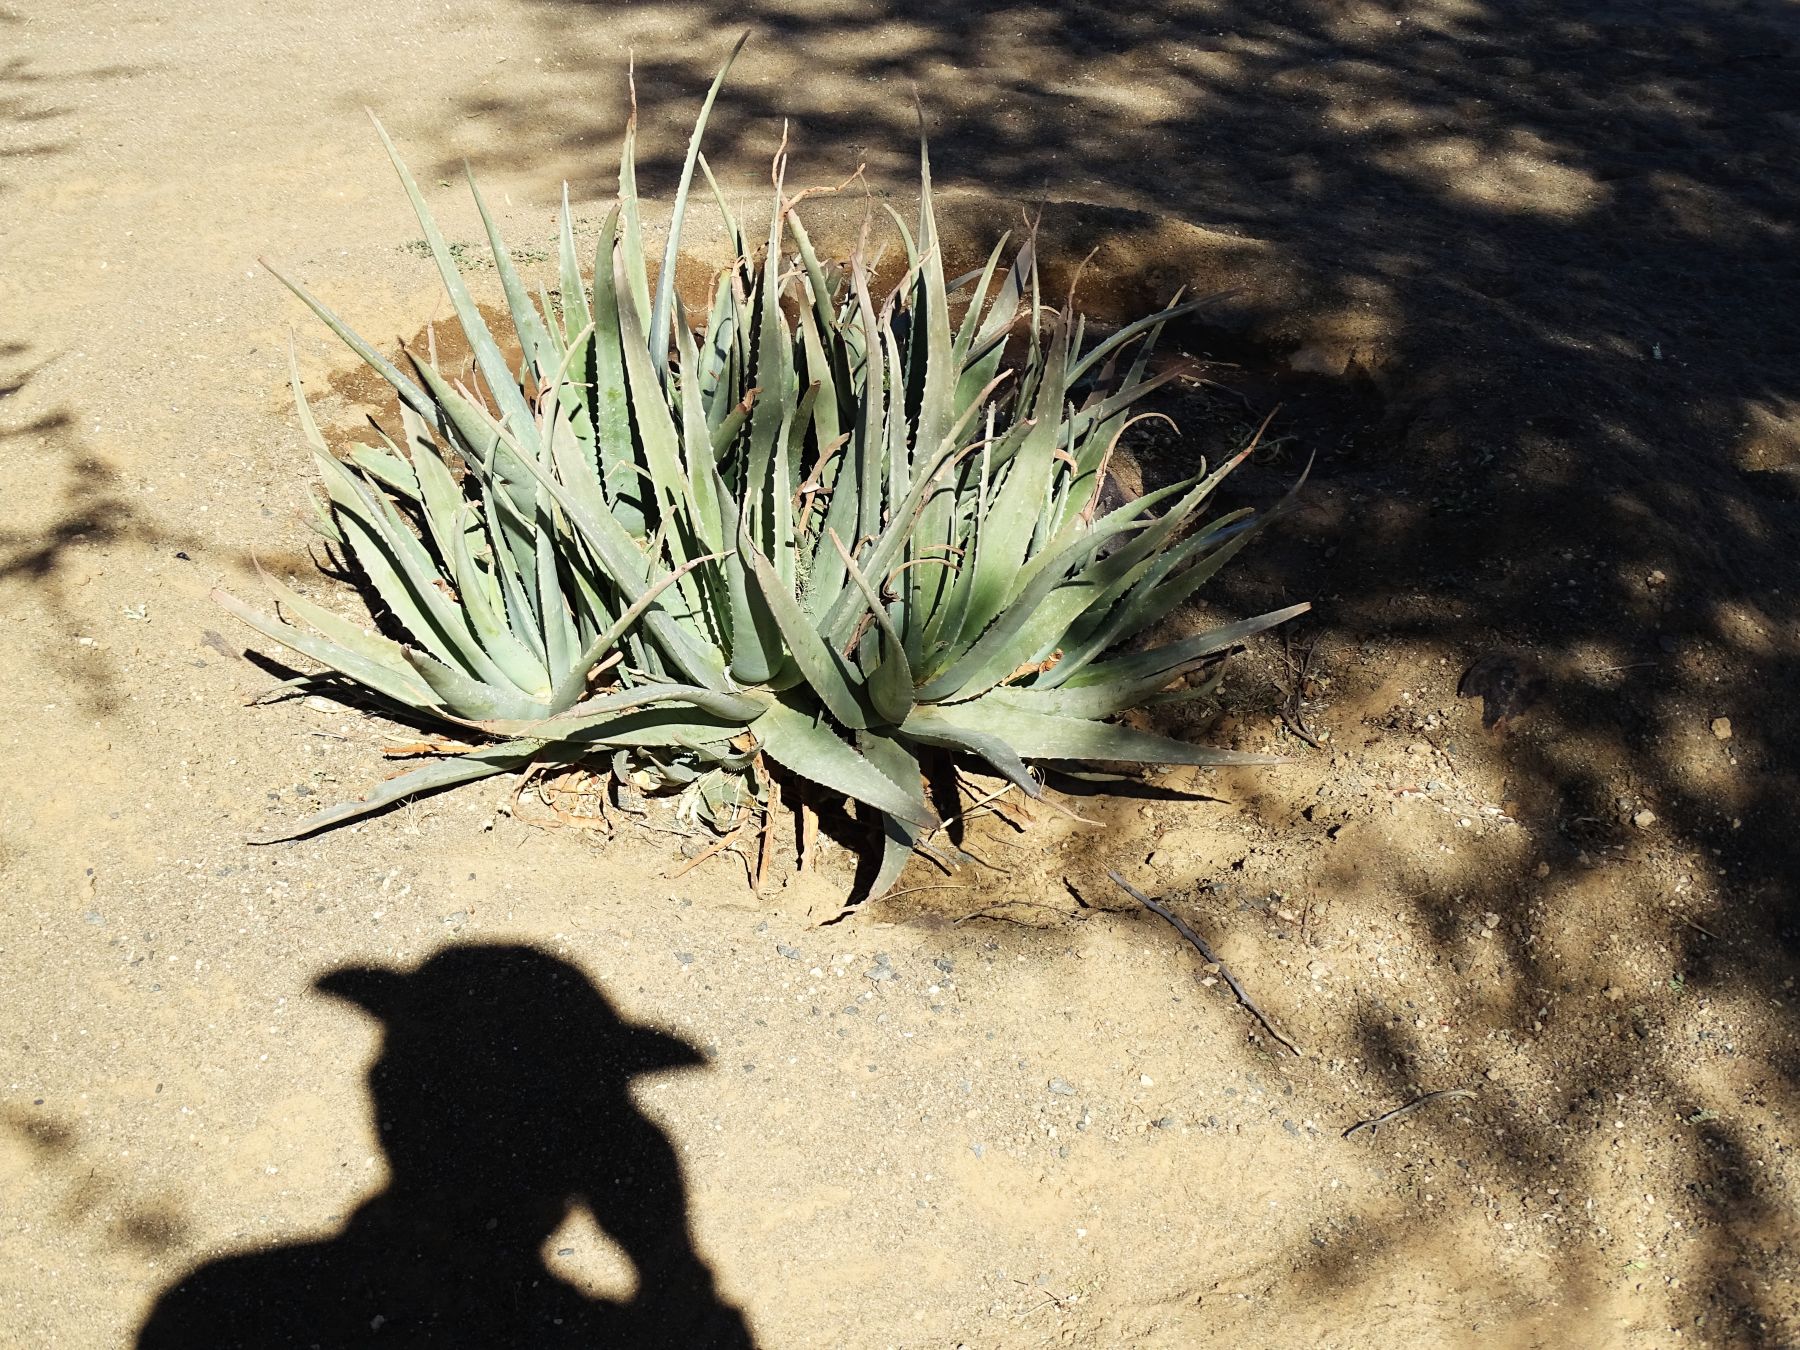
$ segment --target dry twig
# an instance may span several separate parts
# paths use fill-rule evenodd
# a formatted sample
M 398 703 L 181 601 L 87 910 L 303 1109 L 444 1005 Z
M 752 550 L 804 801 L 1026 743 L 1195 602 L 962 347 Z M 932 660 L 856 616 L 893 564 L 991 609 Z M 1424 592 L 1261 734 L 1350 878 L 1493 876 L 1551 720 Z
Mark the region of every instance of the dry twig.
M 1359 1122 L 1345 1131 L 1342 1137 L 1347 1139 L 1364 1129 L 1376 1134 L 1382 1125 L 1394 1122 L 1410 1114 L 1429 1102 L 1444 1098 L 1471 1099 L 1476 1095 L 1473 1089 L 1453 1088 L 1428 1093 L 1373 1118 Z
M 1290 680 L 1282 713 L 1282 719 L 1292 733 L 1316 750 L 1323 747 L 1306 726 L 1302 702 L 1317 642 L 1316 636 L 1307 644 L 1298 664 L 1294 660 L 1290 635 L 1284 632 L 1282 658 Z
M 1170 908 L 1144 894 L 1129 883 L 1115 870 L 1109 870 L 1108 876 L 1138 902 L 1168 922 L 1201 954 L 1205 961 L 1216 967 L 1243 1007 L 1255 1017 L 1273 1037 L 1297 1056 L 1304 1057 L 1304 1051 L 1280 1031 L 1251 998 L 1237 979 L 1197 933 Z

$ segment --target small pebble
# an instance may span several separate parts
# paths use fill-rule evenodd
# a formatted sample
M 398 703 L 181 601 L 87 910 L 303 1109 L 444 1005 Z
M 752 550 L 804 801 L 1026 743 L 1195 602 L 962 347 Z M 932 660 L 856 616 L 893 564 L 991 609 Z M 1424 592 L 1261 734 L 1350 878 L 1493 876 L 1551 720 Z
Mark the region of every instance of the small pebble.
M 801 960 L 801 953 L 799 949 L 785 944 L 777 943 L 776 950 L 779 955 L 790 960 Z
M 1728 717 L 1718 717 L 1713 719 L 1710 724 L 1711 730 L 1715 738 L 1721 741 L 1732 740 L 1733 732 L 1731 721 Z
M 1633 824 L 1640 829 L 1646 829 L 1655 823 L 1657 818 L 1653 812 L 1647 809 L 1641 809 L 1632 818 Z
M 1048 1089 L 1051 1093 L 1061 1096 L 1074 1096 L 1077 1092 L 1076 1088 L 1061 1078 L 1051 1078 L 1048 1083 Z
M 1483 914 L 1483 923 L 1486 928 L 1492 929 L 1498 926 L 1501 920 L 1501 916 L 1496 912 L 1490 911 Z

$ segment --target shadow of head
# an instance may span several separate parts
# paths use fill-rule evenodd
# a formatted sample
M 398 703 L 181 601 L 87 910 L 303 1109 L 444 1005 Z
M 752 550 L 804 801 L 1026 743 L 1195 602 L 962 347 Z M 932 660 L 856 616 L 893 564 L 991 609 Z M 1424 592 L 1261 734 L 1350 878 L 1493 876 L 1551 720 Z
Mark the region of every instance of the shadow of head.
M 353 967 L 327 973 L 314 987 L 373 1014 L 384 1026 L 383 1046 L 368 1075 L 380 1140 L 390 1162 L 390 1184 L 326 1241 L 232 1256 L 191 1273 L 161 1299 L 141 1333 L 139 1345 L 348 1344 L 381 1330 L 384 1340 L 437 1345 L 750 1344 L 742 1318 L 715 1297 L 711 1272 L 691 1246 L 684 1179 L 671 1142 L 632 1102 L 627 1087 L 637 1074 L 705 1064 L 697 1050 L 673 1036 L 622 1020 L 598 987 L 570 963 L 528 946 L 451 947 L 411 970 Z M 547 1266 L 542 1249 L 547 1239 L 578 1209 L 586 1209 L 636 1270 L 637 1290 L 629 1300 L 592 1297 Z

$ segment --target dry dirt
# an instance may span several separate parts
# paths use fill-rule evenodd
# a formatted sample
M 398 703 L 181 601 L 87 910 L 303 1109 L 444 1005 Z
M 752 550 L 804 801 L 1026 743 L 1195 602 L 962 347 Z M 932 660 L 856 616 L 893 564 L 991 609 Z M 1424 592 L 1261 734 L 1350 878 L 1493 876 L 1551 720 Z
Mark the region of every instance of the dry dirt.
M 1800 1344 L 1795 1071 L 1796 505 L 1800 404 L 1794 10 L 1760 3 L 1071 5 L 342 3 L 134 6 L 79 0 L 0 13 L 0 573 L 0 878 L 0 1344 L 129 1345 L 159 1292 L 215 1256 L 324 1238 L 388 1179 L 364 1082 L 379 1027 L 312 983 L 345 964 L 415 965 L 450 944 L 529 943 L 580 967 L 621 1011 L 704 1050 L 708 1066 L 640 1078 L 633 1095 L 678 1150 L 694 1244 L 763 1346 L 1779 1346 Z M 1078 814 L 973 821 L 966 843 L 994 866 L 944 877 L 916 864 L 896 898 L 839 917 L 855 859 L 839 844 L 757 897 L 729 858 L 686 872 L 668 835 L 552 830 L 491 783 L 296 844 L 253 849 L 246 837 L 374 779 L 401 727 L 333 704 L 245 705 L 274 681 L 207 591 L 257 592 L 251 556 L 346 604 L 307 557 L 310 472 L 283 386 L 288 335 L 342 435 L 360 413 L 352 362 L 255 263 L 279 258 L 372 336 L 411 334 L 445 310 L 360 105 L 373 106 L 413 157 L 452 238 L 479 237 L 454 167 L 471 159 L 515 246 L 547 244 L 562 180 L 587 221 L 604 209 L 635 46 L 650 192 L 665 194 L 697 90 L 740 23 L 757 34 L 723 103 L 711 160 L 728 182 L 754 190 L 789 112 L 798 160 L 821 182 L 855 168 L 905 198 L 915 88 L 970 247 L 1029 202 L 1062 252 L 1105 246 L 1084 295 L 1119 312 L 1187 283 L 1237 291 L 1183 339 L 1225 387 L 1181 399 L 1187 434 L 1141 445 L 1145 476 L 1172 471 L 1279 402 L 1278 442 L 1237 477 L 1236 498 L 1266 503 L 1317 452 L 1305 508 L 1182 623 L 1311 598 L 1316 614 L 1235 664 L 1218 718 L 1187 733 L 1293 756 L 1274 771 L 1163 775 L 1135 796 L 1059 795 Z M 1273 1043 L 1174 934 L 1104 879 L 1114 866 L 1194 922 L 1304 1056 Z M 1455 689 L 1470 661 L 1516 651 L 1547 672 L 1540 704 L 1497 733 Z M 558 1276 L 600 1293 L 655 1283 L 579 1213 L 542 1250 Z M 1377 1132 L 1345 1130 L 1427 1093 L 1455 1089 Z

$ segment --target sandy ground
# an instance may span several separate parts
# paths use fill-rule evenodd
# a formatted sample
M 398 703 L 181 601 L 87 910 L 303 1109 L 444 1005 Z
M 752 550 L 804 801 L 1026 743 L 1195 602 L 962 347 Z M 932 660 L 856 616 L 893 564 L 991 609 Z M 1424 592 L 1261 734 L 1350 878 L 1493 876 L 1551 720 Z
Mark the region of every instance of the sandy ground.
M 208 589 L 256 592 L 251 555 L 342 601 L 307 559 L 309 471 L 283 383 L 289 333 L 340 434 L 360 415 L 352 364 L 255 263 L 280 258 L 370 335 L 409 335 L 445 312 L 361 106 L 373 106 L 413 157 L 453 238 L 478 237 L 453 167 L 470 158 L 515 245 L 546 244 L 562 180 L 588 220 L 604 208 L 635 45 L 652 193 L 730 30 L 710 6 L 244 4 L 167 9 L 82 2 L 0 12 L 0 561 L 0 877 L 0 1344 L 130 1345 L 158 1293 L 217 1255 L 327 1238 L 389 1180 L 365 1083 L 380 1027 L 312 982 L 343 965 L 414 965 L 451 944 L 529 943 L 574 964 L 630 1019 L 680 1036 L 709 1064 L 638 1079 L 633 1098 L 677 1149 L 695 1248 L 765 1346 L 1800 1345 L 1793 859 L 1796 409 L 1800 407 L 1791 10 L 1743 6 L 1318 8 L 760 5 L 712 160 L 731 184 L 756 187 L 786 111 L 820 182 L 867 162 L 876 186 L 906 193 L 912 89 L 942 132 L 941 177 L 1048 211 L 1070 244 L 1103 243 L 1100 308 L 1203 280 L 1241 288 L 1189 342 L 1254 412 L 1281 401 L 1287 440 L 1248 469 L 1235 491 L 1265 501 L 1313 450 L 1323 458 L 1304 514 L 1208 600 L 1216 614 L 1311 598 L 1312 671 L 1298 686 L 1276 641 L 1243 658 L 1210 739 L 1294 754 L 1278 771 L 1160 778 L 1161 796 L 1069 799 L 1097 828 L 1039 809 L 1022 830 L 988 819 L 970 841 L 997 864 L 836 921 L 854 862 L 843 847 L 756 897 L 729 859 L 675 877 L 677 840 L 634 830 L 603 843 L 538 824 L 492 783 L 297 844 L 257 850 L 246 837 L 374 779 L 401 728 L 331 704 L 245 705 L 271 682 Z M 1236 1007 L 1170 930 L 1104 881 L 1111 866 L 1179 905 L 1305 1055 L 1289 1055 Z M 1526 652 L 1551 674 L 1544 702 L 1502 735 L 1455 693 L 1462 668 L 1493 649 Z M 579 1212 L 541 1247 L 557 1276 L 601 1294 L 656 1283 Z M 1236 431 L 1217 398 L 1193 396 L 1189 438 L 1142 447 L 1147 476 Z M 1347 1127 L 1444 1088 L 1467 1088 L 1375 1133 Z M 971 239 L 997 209 L 967 198 Z

